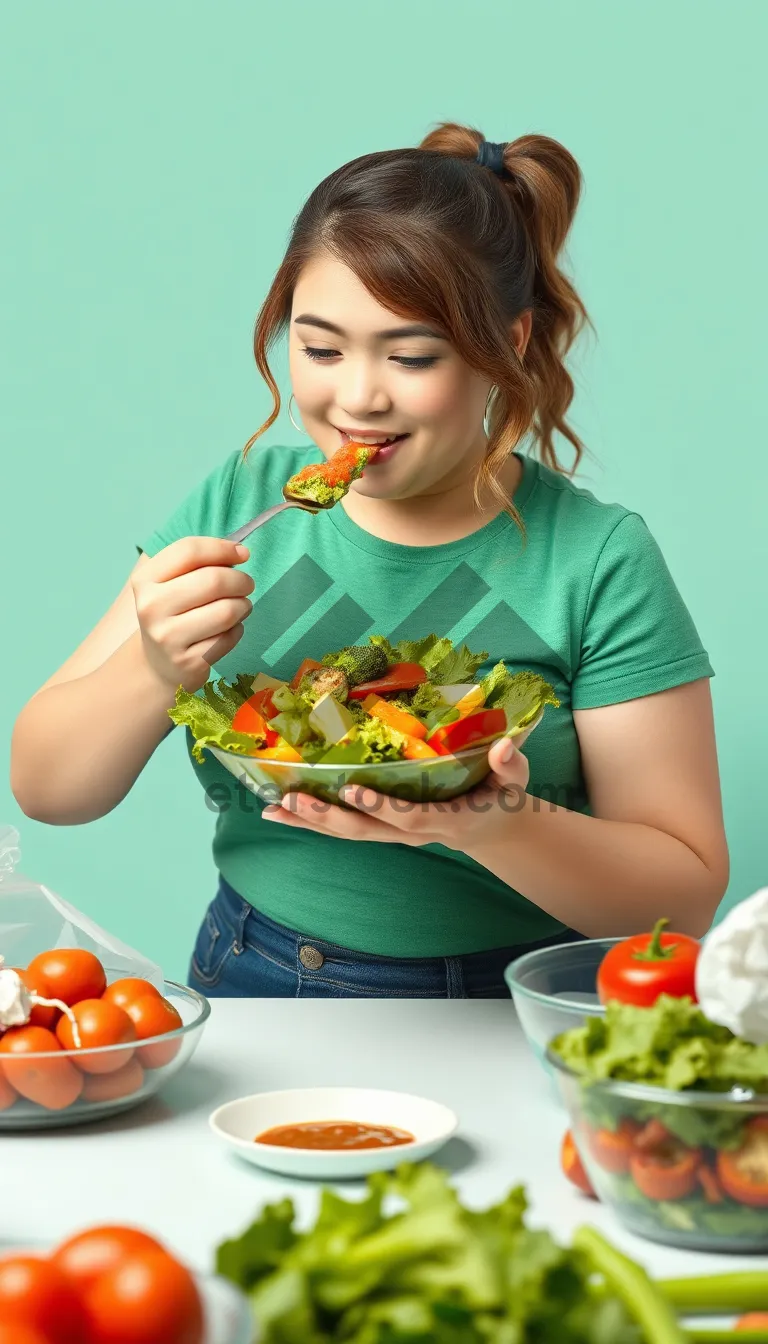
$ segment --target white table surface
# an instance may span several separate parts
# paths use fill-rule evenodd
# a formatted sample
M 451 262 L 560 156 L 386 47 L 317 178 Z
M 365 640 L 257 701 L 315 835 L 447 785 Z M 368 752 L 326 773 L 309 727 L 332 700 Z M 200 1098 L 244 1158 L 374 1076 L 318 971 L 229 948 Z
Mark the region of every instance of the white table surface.
M 408 1091 L 443 1102 L 457 1111 L 461 1129 L 434 1159 L 450 1171 L 467 1204 L 479 1208 L 498 1201 L 514 1183 L 525 1183 L 531 1204 L 529 1220 L 565 1240 L 579 1223 L 591 1222 L 653 1273 L 673 1275 L 758 1267 L 755 1258 L 679 1251 L 639 1239 L 622 1229 L 607 1209 L 573 1191 L 559 1171 L 559 1144 L 568 1120 L 555 1102 L 548 1079 L 526 1047 L 511 1001 L 453 1000 L 213 1000 L 212 1013 L 192 1062 L 155 1098 L 124 1116 L 80 1127 L 0 1136 L 0 1244 L 34 1241 L 52 1243 L 80 1227 L 106 1222 L 134 1222 L 157 1234 L 194 1268 L 212 1269 L 215 1244 L 245 1228 L 264 1204 L 289 1195 L 295 1202 L 302 1225 L 312 1221 L 317 1204 L 316 1184 L 266 1174 L 237 1158 L 208 1130 L 208 1116 L 221 1102 L 259 1091 L 301 1086 L 352 1085 Z M 334 1188 L 354 1192 L 362 1189 L 360 1182 L 345 1182 Z

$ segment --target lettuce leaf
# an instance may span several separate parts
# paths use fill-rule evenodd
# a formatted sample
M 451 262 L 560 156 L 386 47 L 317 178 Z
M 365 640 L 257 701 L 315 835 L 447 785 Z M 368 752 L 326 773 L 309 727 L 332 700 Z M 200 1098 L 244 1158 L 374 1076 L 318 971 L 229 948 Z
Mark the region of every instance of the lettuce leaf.
M 481 665 L 488 657 L 488 652 L 472 653 L 465 644 L 455 649 L 451 640 L 433 633 L 419 640 L 402 640 L 393 645 L 383 636 L 373 635 L 369 637 L 369 642 L 383 649 L 390 663 L 410 662 L 420 664 L 427 673 L 429 681 L 435 684 L 473 682 Z
M 552 686 L 539 675 L 530 671 L 510 673 L 504 662 L 500 660 L 481 681 L 485 705 L 489 708 L 503 708 L 507 714 L 508 730 L 513 727 L 521 729 L 533 722 L 547 703 L 558 708 L 560 704 Z
M 289 1200 L 267 1207 L 241 1237 L 223 1243 L 217 1253 L 216 1270 L 249 1293 L 262 1344 L 328 1344 L 342 1339 L 354 1344 L 500 1344 L 643 1344 L 643 1337 L 609 1285 L 598 1294 L 591 1285 L 591 1267 L 582 1253 L 558 1244 L 547 1232 L 526 1227 L 526 1195 L 520 1186 L 513 1189 L 495 1206 L 478 1212 L 465 1207 L 443 1171 L 428 1163 L 401 1165 L 394 1174 L 378 1173 L 367 1178 L 365 1198 L 351 1202 L 325 1190 L 315 1225 L 297 1233 L 293 1225 L 293 1205 Z M 385 1211 L 394 1201 L 397 1212 Z
M 189 727 L 196 739 L 192 747 L 192 755 L 201 765 L 204 761 L 203 748 L 210 745 L 241 755 L 251 755 L 254 748 L 264 744 L 256 736 L 232 731 L 231 723 L 237 710 L 251 695 L 252 675 L 239 674 L 234 683 L 229 683 L 222 679 L 206 682 L 201 692 L 187 693 L 180 685 L 177 689 L 175 705 L 167 711 L 175 724 Z
M 715 1092 L 729 1091 L 736 1087 L 751 1089 L 759 1093 L 768 1091 L 768 1044 L 755 1045 L 734 1036 L 728 1028 L 712 1022 L 691 999 L 663 995 L 649 1008 L 609 1001 L 603 1017 L 590 1017 L 583 1025 L 556 1036 L 549 1046 L 576 1075 L 591 1081 L 614 1079 L 652 1084 L 674 1090 L 697 1088 Z

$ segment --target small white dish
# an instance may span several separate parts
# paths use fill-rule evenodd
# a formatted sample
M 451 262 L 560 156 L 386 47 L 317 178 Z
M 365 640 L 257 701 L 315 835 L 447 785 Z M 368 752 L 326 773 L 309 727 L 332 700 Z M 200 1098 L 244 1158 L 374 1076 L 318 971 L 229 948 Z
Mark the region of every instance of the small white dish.
M 441 1148 L 458 1129 L 458 1120 L 453 1111 L 438 1102 L 407 1094 L 384 1090 L 332 1087 L 261 1093 L 231 1101 L 217 1108 L 208 1119 L 212 1131 L 241 1157 L 252 1164 L 283 1175 L 323 1180 L 356 1179 L 378 1170 L 392 1169 L 401 1163 L 423 1160 Z M 292 1148 L 259 1143 L 256 1137 L 273 1127 L 321 1121 L 353 1122 L 388 1126 L 414 1134 L 414 1141 L 388 1147 L 354 1150 L 323 1150 Z

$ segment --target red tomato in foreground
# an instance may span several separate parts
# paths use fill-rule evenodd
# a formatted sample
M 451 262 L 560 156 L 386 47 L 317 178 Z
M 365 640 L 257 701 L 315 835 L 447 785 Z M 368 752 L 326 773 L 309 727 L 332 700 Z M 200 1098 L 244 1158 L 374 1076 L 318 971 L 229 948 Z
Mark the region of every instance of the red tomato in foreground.
M 652 933 L 636 935 L 613 945 L 603 959 L 597 972 L 597 991 L 602 1004 L 612 1000 L 643 1007 L 651 1006 L 662 993 L 675 997 L 690 997 L 696 1003 L 695 972 L 701 944 L 695 939 L 683 934 L 661 932 L 668 921 L 663 919 L 658 921 Z
M 86 1314 L 76 1290 L 58 1267 L 49 1260 L 33 1255 L 14 1255 L 0 1260 L 0 1321 L 7 1328 L 15 1324 L 39 1331 L 50 1344 L 81 1344 L 88 1338 Z
M 584 1167 L 576 1146 L 572 1132 L 569 1128 L 565 1132 L 561 1145 L 560 1156 L 561 1168 L 564 1174 L 571 1183 L 584 1194 L 593 1198 L 597 1197 L 593 1187 Z
M 72 1010 L 77 1023 L 82 1051 L 104 1047 L 128 1044 L 136 1039 L 136 1031 L 128 1014 L 116 1005 L 102 999 L 85 999 L 76 1004 Z M 122 1068 L 130 1061 L 133 1051 L 121 1050 L 103 1054 L 84 1055 L 76 1059 L 77 1066 L 88 1074 L 112 1073 Z M 77 1052 L 72 1024 L 67 1016 L 62 1015 L 56 1029 L 58 1039 L 64 1049 Z
M 83 949 L 56 949 L 41 953 L 30 962 L 26 972 L 31 975 L 42 974 L 50 990 L 50 997 L 56 997 L 71 1007 L 83 999 L 99 998 L 106 988 L 106 976 L 102 964 L 94 954 Z
M 90 1344 L 203 1344 L 204 1332 L 203 1306 L 195 1281 L 191 1274 L 164 1250 L 134 1251 L 112 1269 L 100 1275 L 84 1298 L 90 1331 Z
M 50 1335 L 43 1333 L 32 1326 L 25 1325 L 21 1323 L 5 1322 L 0 1322 L 0 1344 L 52 1344 Z
M 126 1010 L 134 1026 L 137 1038 L 143 1040 L 153 1036 L 163 1035 L 175 1030 L 183 1025 L 181 1016 L 172 1004 L 163 997 L 148 995 L 129 1004 Z M 137 1051 L 137 1056 L 142 1066 L 149 1069 L 162 1067 L 170 1062 L 177 1054 L 181 1045 L 180 1038 L 166 1042 L 140 1047 Z
M 8 1081 L 0 1064 L 0 1112 L 7 1110 L 17 1101 L 18 1094 Z
M 114 1072 L 103 1074 L 85 1074 L 82 1099 L 93 1103 L 112 1101 L 128 1096 L 138 1091 L 144 1084 L 144 1069 L 134 1054 L 129 1062 Z
M 117 1266 L 125 1259 L 138 1252 L 165 1250 L 157 1240 L 139 1229 L 133 1227 L 105 1225 L 90 1228 L 74 1235 L 60 1244 L 51 1258 L 52 1262 L 62 1272 L 77 1291 L 82 1294 L 90 1290 L 101 1275 Z

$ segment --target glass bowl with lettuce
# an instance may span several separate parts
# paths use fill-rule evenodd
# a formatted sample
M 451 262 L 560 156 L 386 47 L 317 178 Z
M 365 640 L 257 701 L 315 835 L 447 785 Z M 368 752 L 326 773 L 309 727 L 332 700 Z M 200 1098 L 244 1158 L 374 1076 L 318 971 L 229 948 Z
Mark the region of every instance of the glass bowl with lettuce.
M 735 1253 L 768 1251 L 768 1044 L 754 1044 L 735 1035 L 729 1028 L 711 1021 L 692 998 L 661 994 L 651 1006 L 609 1000 L 602 1017 L 593 1016 L 551 1040 L 548 1055 L 567 1105 L 576 1146 L 596 1194 L 630 1231 L 652 1240 L 685 1248 Z
M 192 756 L 201 764 L 205 749 L 267 802 L 277 802 L 288 791 L 300 791 L 343 806 L 338 790 L 349 784 L 366 785 L 379 792 L 414 802 L 447 800 L 468 791 L 489 773 L 488 751 L 493 741 L 508 735 L 520 746 L 541 720 L 546 705 L 560 706 L 551 684 L 532 671 L 510 672 L 502 660 L 480 679 L 477 672 L 489 656 L 431 634 L 420 640 L 391 643 L 383 636 L 371 634 L 367 643 L 326 653 L 320 661 L 306 657 L 288 681 L 264 674 L 240 674 L 233 683 L 209 681 L 195 694 L 178 688 L 175 705 L 167 712 L 176 724 L 188 726 L 194 738 Z

